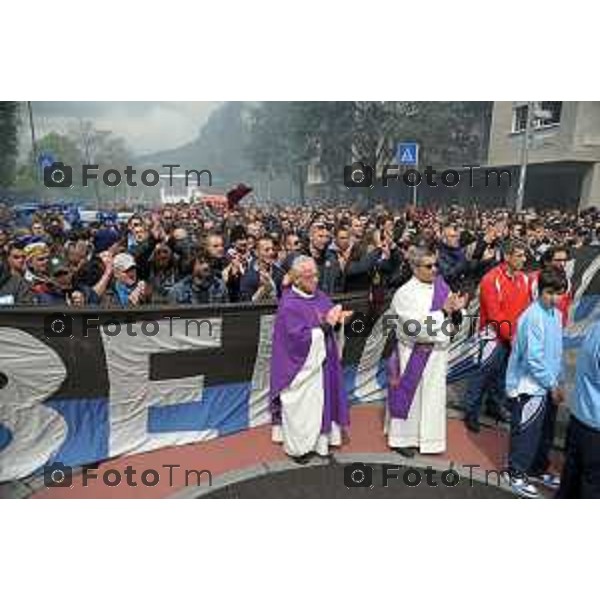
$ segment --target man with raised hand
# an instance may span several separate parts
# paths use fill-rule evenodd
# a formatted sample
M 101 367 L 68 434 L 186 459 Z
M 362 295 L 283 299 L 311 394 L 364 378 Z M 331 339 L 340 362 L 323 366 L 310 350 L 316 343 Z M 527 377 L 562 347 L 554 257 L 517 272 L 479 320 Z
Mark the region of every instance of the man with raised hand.
M 340 446 L 342 441 L 342 428 L 349 426 L 349 412 L 347 396 L 344 387 L 341 360 L 341 350 L 335 338 L 343 334 L 342 325 L 352 311 L 344 311 L 340 305 L 335 306 L 326 294 L 318 289 L 319 271 L 314 259 L 300 255 L 293 262 L 289 275 L 291 286 L 285 289 L 280 300 L 274 327 L 271 364 L 270 403 L 273 420 L 272 440 L 283 444 L 286 454 L 303 465 L 315 453 L 321 456 L 329 456 L 329 446 Z
M 448 357 L 448 349 L 455 326 L 459 324 L 468 297 L 452 293 L 448 285 L 441 276 L 437 275 L 437 255 L 435 250 L 427 246 L 411 247 L 408 257 L 414 276 L 397 290 L 392 300 L 392 309 L 398 318 L 396 322 L 397 349 L 388 360 L 388 399 L 384 431 L 388 437 L 388 446 L 410 459 L 417 449 L 423 453 L 443 453 L 446 449 L 446 397 Z

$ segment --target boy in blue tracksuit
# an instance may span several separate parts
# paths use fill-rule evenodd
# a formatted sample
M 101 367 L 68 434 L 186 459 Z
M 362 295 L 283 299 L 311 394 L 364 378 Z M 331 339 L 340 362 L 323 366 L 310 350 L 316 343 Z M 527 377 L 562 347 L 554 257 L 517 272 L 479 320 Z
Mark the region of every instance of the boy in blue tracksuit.
M 508 470 L 510 474 L 509 480 L 513 491 L 524 497 L 539 498 L 539 492 L 534 483 L 538 482 L 552 489 L 557 489 L 561 480 L 556 476 L 548 473 L 549 455 L 554 435 L 557 405 L 565 399 L 562 385 L 563 357 L 561 313 L 556 306 L 567 285 L 564 275 L 559 270 L 552 268 L 541 272 L 539 279 L 539 295 L 537 300 L 529 306 L 518 320 L 516 336 L 508 364 L 506 378 L 506 389 L 511 408 L 511 432 Z
M 571 415 L 567 431 L 566 454 L 561 480 L 560 488 L 557 494 L 557 498 L 575 498 L 600 499 L 600 321 L 597 321 L 588 331 L 578 353 L 576 369 L 576 392 L 570 404 Z

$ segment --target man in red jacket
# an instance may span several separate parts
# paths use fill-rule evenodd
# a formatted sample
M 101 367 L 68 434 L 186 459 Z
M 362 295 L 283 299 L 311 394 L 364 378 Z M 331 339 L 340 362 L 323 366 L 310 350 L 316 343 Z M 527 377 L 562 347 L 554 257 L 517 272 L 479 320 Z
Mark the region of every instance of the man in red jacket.
M 473 373 L 468 383 L 464 405 L 465 409 L 464 420 L 468 429 L 477 434 L 480 429 L 479 419 L 484 393 L 489 392 L 492 405 L 492 415 L 499 420 L 508 420 L 509 414 L 505 403 L 504 380 L 510 350 L 511 340 L 516 332 L 517 319 L 531 302 L 531 285 L 529 279 L 523 270 L 526 260 L 526 247 L 521 241 L 511 240 L 505 246 L 505 261 L 488 272 L 483 278 L 480 285 L 480 347 L 478 367 Z

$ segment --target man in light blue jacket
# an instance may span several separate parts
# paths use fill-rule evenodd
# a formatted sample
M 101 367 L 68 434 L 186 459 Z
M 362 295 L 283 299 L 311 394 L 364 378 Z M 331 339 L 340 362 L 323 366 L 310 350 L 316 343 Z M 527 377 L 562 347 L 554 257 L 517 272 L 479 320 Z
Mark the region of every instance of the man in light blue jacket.
M 516 337 L 509 360 L 506 377 L 506 389 L 511 408 L 511 432 L 508 471 L 510 484 L 514 492 L 523 497 L 536 498 L 540 495 L 535 483 L 540 483 L 552 489 L 557 489 L 560 483 L 559 477 L 548 472 L 550 451 L 554 435 L 557 406 L 564 398 L 561 381 L 563 368 L 563 357 L 561 313 L 556 307 L 561 295 L 565 291 L 567 283 L 564 275 L 557 268 L 541 271 L 539 278 L 538 299 L 530 305 L 518 320 Z
M 566 455 L 558 498 L 591 498 L 600 499 L 600 320 L 590 328 L 578 353 L 576 369 L 576 393 L 571 403 L 571 416 L 567 432 Z

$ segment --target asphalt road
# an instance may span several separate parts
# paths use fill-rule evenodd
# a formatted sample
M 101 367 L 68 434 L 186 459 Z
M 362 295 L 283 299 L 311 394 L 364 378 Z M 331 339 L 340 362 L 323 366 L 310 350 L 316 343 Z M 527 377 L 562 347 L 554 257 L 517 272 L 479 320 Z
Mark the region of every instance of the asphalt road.
M 427 474 L 423 469 L 404 467 L 394 469 L 389 473 L 397 475 L 398 479 L 389 479 L 387 488 L 383 486 L 382 464 L 366 465 L 367 469 L 362 474 L 344 465 L 333 462 L 324 466 L 310 466 L 272 473 L 229 485 L 204 495 L 203 498 L 227 499 L 238 498 L 242 499 L 321 498 L 371 498 L 375 499 L 394 498 L 436 499 L 447 498 L 459 499 L 514 498 L 514 496 L 490 481 L 490 485 L 463 477 L 458 482 L 447 475 L 446 482 L 453 485 L 443 484 L 440 472 Z M 371 484 L 366 486 L 349 487 L 345 486 L 354 471 L 356 480 Z M 427 484 L 427 476 L 431 482 L 437 482 L 436 486 Z M 372 469 L 369 482 L 368 468 Z M 420 479 L 419 485 L 413 485 Z

